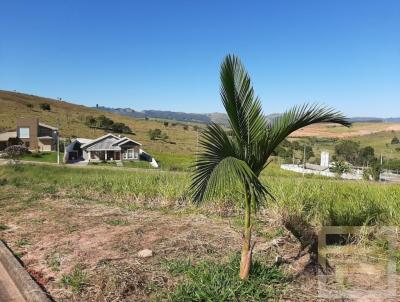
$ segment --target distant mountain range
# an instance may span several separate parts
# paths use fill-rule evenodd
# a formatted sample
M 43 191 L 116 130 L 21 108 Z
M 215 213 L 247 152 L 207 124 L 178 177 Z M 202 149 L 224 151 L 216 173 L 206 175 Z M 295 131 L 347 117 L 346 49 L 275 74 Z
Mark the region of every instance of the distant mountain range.
M 228 124 L 228 119 L 226 113 L 190 113 L 169 111 L 155 110 L 149 110 L 137 111 L 133 109 L 129 108 L 114 108 L 99 106 L 97 109 L 118 114 L 135 118 L 149 118 L 158 119 L 175 120 L 181 122 L 189 122 L 206 123 L 214 122 L 220 124 Z M 400 122 L 400 117 L 396 118 L 388 118 L 366 117 L 354 117 L 350 118 L 351 122 L 376 122 L 374 123 Z M 270 120 L 280 115 L 279 113 L 276 113 L 265 116 Z

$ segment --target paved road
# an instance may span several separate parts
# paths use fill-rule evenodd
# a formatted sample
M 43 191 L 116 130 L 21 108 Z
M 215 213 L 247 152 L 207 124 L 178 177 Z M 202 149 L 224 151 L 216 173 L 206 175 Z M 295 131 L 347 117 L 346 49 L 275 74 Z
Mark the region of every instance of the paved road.
M 19 291 L 6 271 L 3 265 L 0 262 L 0 302 L 26 302 L 25 300 Z

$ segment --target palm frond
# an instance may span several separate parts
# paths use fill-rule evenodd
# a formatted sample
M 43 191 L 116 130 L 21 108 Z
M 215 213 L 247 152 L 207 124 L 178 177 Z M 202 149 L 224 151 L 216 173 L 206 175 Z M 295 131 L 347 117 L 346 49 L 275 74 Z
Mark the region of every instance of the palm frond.
M 265 146 L 263 156 L 267 158 L 271 155 L 274 149 L 289 135 L 293 132 L 301 128 L 318 123 L 336 123 L 348 127 L 352 125 L 343 114 L 331 108 L 315 104 L 313 105 L 305 104 L 300 106 L 295 106 L 270 122 L 267 127 L 267 139 L 265 142 Z
M 192 176 L 192 183 L 190 188 L 193 198 L 196 202 L 202 201 L 207 190 L 208 182 L 213 171 L 221 161 L 228 157 L 233 157 L 238 158 L 238 148 L 234 140 L 227 135 L 227 134 L 219 125 L 212 123 L 205 128 L 201 134 L 199 144 L 202 150 L 198 155 L 198 158 L 194 165 L 195 170 Z
M 266 122 L 259 99 L 254 97 L 254 92 L 249 75 L 240 61 L 237 57 L 229 55 L 225 59 L 221 67 L 220 78 L 221 76 L 221 97 L 228 116 L 230 125 L 237 140 L 240 146 L 249 148 L 249 145 L 257 141 L 265 130 Z
M 245 161 L 232 157 L 227 157 L 216 165 L 210 175 L 204 197 L 205 199 L 209 199 L 230 187 L 238 181 L 248 187 L 252 197 L 255 197 L 252 199 L 255 207 L 269 194 L 267 189 L 260 181 Z

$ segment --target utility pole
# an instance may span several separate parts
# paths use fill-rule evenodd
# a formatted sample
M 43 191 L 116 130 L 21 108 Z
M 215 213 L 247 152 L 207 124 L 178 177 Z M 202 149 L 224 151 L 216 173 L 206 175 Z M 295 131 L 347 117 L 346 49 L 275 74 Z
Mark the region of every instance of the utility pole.
M 57 164 L 60 164 L 60 152 L 59 137 L 60 121 L 59 116 L 57 119 Z
M 196 162 L 197 164 L 198 156 L 198 149 L 199 137 L 199 133 L 197 128 L 196 133 L 197 133 L 196 148 Z

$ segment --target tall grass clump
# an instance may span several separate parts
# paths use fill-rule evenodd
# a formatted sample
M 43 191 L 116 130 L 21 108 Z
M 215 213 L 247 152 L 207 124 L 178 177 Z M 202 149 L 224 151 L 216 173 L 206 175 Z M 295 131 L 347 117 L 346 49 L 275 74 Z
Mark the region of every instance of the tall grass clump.
M 281 271 L 273 267 L 268 267 L 258 261 L 254 261 L 251 275 L 247 281 L 243 282 L 236 273 L 239 269 L 240 255 L 238 254 L 231 257 L 228 262 L 222 263 L 216 263 L 212 261 L 202 261 L 194 265 L 187 261 L 179 261 L 175 263 L 170 263 L 168 267 L 170 272 L 175 275 L 183 274 L 185 278 L 183 282 L 178 285 L 172 293 L 168 295 L 168 300 L 177 302 L 182 301 L 266 301 L 278 297 L 283 284 L 288 280 Z

